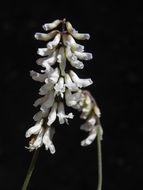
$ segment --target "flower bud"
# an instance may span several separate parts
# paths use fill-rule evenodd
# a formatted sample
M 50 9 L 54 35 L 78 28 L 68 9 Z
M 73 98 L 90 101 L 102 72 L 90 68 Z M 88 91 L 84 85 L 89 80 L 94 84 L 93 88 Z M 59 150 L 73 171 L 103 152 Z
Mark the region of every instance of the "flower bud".
M 59 33 L 55 36 L 54 40 L 47 43 L 47 47 L 49 50 L 53 50 L 59 43 L 61 38 L 61 34 Z
M 66 56 L 68 60 L 72 66 L 78 69 L 83 69 L 84 66 L 82 62 L 76 59 L 78 58 L 71 52 L 71 50 L 70 46 L 67 46 L 66 49 Z
M 75 84 L 80 88 L 89 86 L 90 85 L 93 83 L 91 79 L 90 78 L 86 79 L 80 79 L 77 75 L 76 73 L 71 70 L 70 73 L 70 75 Z
M 66 22 L 67 31 L 71 34 L 72 34 L 73 37 L 78 40 L 89 40 L 90 36 L 89 34 L 83 34 L 77 33 L 79 32 L 75 30 L 72 26 L 70 22 Z
M 51 30 L 57 27 L 61 22 L 62 21 L 58 19 L 56 20 L 51 23 L 44 24 L 43 27 L 44 30 L 47 31 Z
M 27 138 L 34 134 L 35 135 L 37 135 L 42 127 L 43 121 L 44 120 L 39 120 L 41 121 L 36 122 L 36 124 L 32 127 L 27 130 L 25 135 L 26 137 Z
M 48 41 L 51 40 L 54 36 L 55 38 L 55 35 L 59 32 L 56 30 L 54 31 L 53 31 L 47 34 L 45 33 L 37 33 L 33 36 L 38 40 L 44 41 Z

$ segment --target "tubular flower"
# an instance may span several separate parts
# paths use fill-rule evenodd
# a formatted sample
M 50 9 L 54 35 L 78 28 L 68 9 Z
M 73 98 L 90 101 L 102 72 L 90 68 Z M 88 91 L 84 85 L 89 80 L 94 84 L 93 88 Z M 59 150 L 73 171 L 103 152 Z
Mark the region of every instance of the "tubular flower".
M 44 24 L 43 28 L 46 32 L 42 33 L 39 32 L 35 34 L 35 38 L 42 41 L 47 42 L 46 47 L 38 49 L 37 54 L 41 56 L 36 62 L 36 64 L 42 67 L 41 73 L 31 70 L 30 74 L 33 80 L 43 83 L 43 84 L 39 90 L 39 95 L 43 96 L 39 98 L 33 103 L 35 107 L 40 107 L 40 110 L 35 114 L 33 118 L 36 123 L 34 126 L 27 130 L 26 134 L 26 138 L 32 137 L 31 138 L 28 149 L 32 151 L 39 148 L 44 144 L 47 151 L 49 149 L 52 154 L 55 153 L 55 149 L 54 145 L 52 141 L 55 130 L 53 126 L 56 119 L 58 118 L 60 124 L 68 123 L 68 119 L 71 119 L 75 116 L 71 113 L 67 114 L 66 115 L 64 106 L 72 107 L 79 110 L 83 112 L 82 113 L 81 117 L 88 120 L 85 124 L 81 126 L 81 130 L 82 129 L 90 132 L 88 138 L 81 143 L 84 146 L 90 144 L 96 136 L 96 131 L 95 127 L 97 123 L 96 117 L 99 117 L 100 113 L 99 109 L 94 105 L 93 109 L 93 103 L 90 96 L 85 96 L 85 93 L 83 93 L 82 88 L 89 86 L 93 83 L 90 78 L 86 79 L 81 79 L 73 70 L 67 71 L 65 66 L 69 63 L 73 67 L 77 69 L 84 69 L 84 63 L 80 60 L 89 60 L 93 58 L 91 53 L 84 52 L 84 46 L 77 43 L 75 40 L 88 40 L 91 36 L 88 34 L 82 34 L 75 30 L 72 26 L 70 22 L 63 20 L 58 19 L 50 23 Z M 62 23 L 62 31 L 55 29 Z M 48 34 L 47 31 L 51 31 Z

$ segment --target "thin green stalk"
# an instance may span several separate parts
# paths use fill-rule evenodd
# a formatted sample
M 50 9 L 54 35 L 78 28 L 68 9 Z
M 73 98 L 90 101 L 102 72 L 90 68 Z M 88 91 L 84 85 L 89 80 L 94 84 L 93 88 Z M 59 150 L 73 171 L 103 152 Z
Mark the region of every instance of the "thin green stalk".
M 37 151 L 36 149 L 33 155 L 31 163 L 28 170 L 27 175 L 25 179 L 24 183 L 21 190 L 26 190 L 27 188 L 31 177 L 34 169 L 35 168 L 35 164 L 39 154 L 39 148 Z
M 97 144 L 98 158 L 98 183 L 97 190 L 101 190 L 102 188 L 102 160 L 101 145 L 101 132 L 100 127 L 98 127 L 97 138 Z

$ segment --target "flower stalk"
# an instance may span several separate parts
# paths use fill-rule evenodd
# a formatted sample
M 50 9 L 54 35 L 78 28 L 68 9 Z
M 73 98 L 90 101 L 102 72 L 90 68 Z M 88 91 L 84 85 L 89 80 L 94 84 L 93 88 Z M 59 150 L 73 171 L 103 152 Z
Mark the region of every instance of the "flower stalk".
M 26 190 L 28 186 L 30 180 L 35 167 L 36 162 L 39 154 L 40 149 L 36 150 L 35 151 L 33 154 L 32 160 L 29 167 L 25 180 L 21 190 Z
M 97 151 L 98 159 L 98 183 L 97 190 L 101 190 L 102 188 L 102 160 L 101 145 L 101 135 L 100 128 L 98 128 L 97 137 L 97 149 L 98 153 Z

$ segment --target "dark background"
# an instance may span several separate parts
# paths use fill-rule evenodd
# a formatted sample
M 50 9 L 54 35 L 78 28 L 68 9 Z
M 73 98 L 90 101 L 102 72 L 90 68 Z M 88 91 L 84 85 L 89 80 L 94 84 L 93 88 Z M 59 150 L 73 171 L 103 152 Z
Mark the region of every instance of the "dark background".
M 102 143 L 103 155 L 103 190 L 137 190 L 142 182 L 142 162 L 143 158 L 142 137 L 143 133 L 142 120 L 142 94 L 141 90 L 142 82 L 141 77 L 142 73 L 141 50 L 140 50 L 142 34 L 141 28 L 143 19 L 139 5 L 126 1 L 126 5 L 124 2 L 104 1 L 100 2 L 94 1 L 83 1 L 80 6 L 76 2 L 68 1 L 46 1 L 30 2 L 21 1 L 17 2 L 11 1 L 5 1 L 0 7 L 0 32 L 1 60 L 0 74 L 1 88 L 1 99 L 0 103 L 1 113 L 0 140 L 0 189 L 5 190 L 16 190 L 20 189 L 27 171 L 32 155 L 24 147 L 28 142 L 24 136 L 26 130 L 34 124 L 32 117 L 36 111 L 32 104 L 38 96 L 38 91 L 40 84 L 32 80 L 29 76 L 29 70 L 37 70 L 41 68 L 36 66 L 35 61 L 38 57 L 36 54 L 37 49 L 42 44 L 34 39 L 34 33 L 38 31 L 43 31 L 41 27 L 44 23 L 50 22 L 58 18 L 67 18 L 73 25 L 77 29 L 81 32 L 87 32 L 91 34 L 91 40 L 81 43 L 85 45 L 85 50 L 93 53 L 94 59 L 89 63 L 85 63 L 85 69 L 78 72 L 80 77 L 91 77 L 95 83 L 89 88 L 96 99 L 102 113 L 101 121 L 104 129 L 104 139 Z M 97 183 L 97 154 L 96 141 L 90 146 L 86 148 L 80 147 L 80 141 L 87 135 L 78 129 L 83 121 L 79 120 L 79 114 L 75 113 L 75 120 L 70 121 L 70 126 L 57 126 L 54 138 L 54 143 L 56 147 L 56 155 L 51 155 L 42 148 L 29 188 L 30 190 L 44 190 L 48 189 L 59 190 L 77 190 L 86 189 L 91 190 L 96 189 Z

